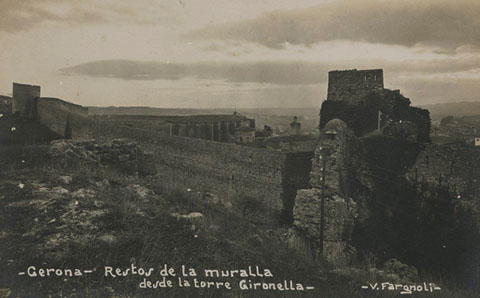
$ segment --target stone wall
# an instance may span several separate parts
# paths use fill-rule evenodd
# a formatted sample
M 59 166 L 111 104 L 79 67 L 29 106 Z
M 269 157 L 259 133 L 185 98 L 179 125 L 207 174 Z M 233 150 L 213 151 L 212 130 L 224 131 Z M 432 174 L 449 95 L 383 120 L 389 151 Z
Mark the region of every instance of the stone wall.
M 406 174 L 409 181 L 418 186 L 425 183 L 434 186 L 443 186 L 448 187 L 450 192 L 459 196 L 465 199 L 475 199 L 480 200 L 480 148 L 465 145 L 457 143 L 443 145 L 433 144 L 427 144 L 422 152 L 419 154 L 415 163 Z
M 35 102 L 36 110 L 36 119 L 51 130 L 56 133 L 62 136 L 65 136 L 65 131 L 67 120 L 68 119 L 72 134 L 74 138 L 80 135 L 85 121 L 88 116 L 88 109 L 78 105 L 74 104 L 55 98 L 46 98 L 42 97 L 37 99 Z
M 342 120 L 347 123 L 348 127 L 352 128 L 356 136 L 361 136 L 378 129 L 378 114 L 381 110 L 381 120 L 380 125 L 382 130 L 386 127 L 394 125 L 404 121 L 408 121 L 415 125 L 416 133 L 416 141 L 421 142 L 430 142 L 430 128 L 431 124 L 429 110 L 419 108 L 410 106 L 410 100 L 398 92 L 386 89 L 379 93 L 372 93 L 367 95 L 364 102 L 357 104 L 347 101 L 339 101 L 327 100 L 322 103 L 320 114 L 320 128 L 322 128 L 331 120 L 337 118 Z
M 354 220 L 357 213 L 357 204 L 351 200 L 345 200 L 337 196 L 326 198 L 325 203 L 324 248 L 324 252 L 323 256 L 332 261 L 339 263 L 344 263 L 344 252 L 351 237 L 353 231 L 355 220 Z M 321 189 L 302 189 L 297 192 L 296 205 L 294 210 L 295 226 L 315 247 L 316 254 L 319 254 L 320 240 L 321 212 Z
M 75 134 L 81 135 L 80 131 L 88 115 L 88 109 L 78 105 L 74 104 L 55 98 L 40 97 L 40 86 L 13 83 L 12 113 L 24 119 L 36 120 L 56 134 L 65 137 L 75 137 Z M 72 131 L 67 133 L 67 122 Z
M 320 248 L 323 242 L 323 256 L 329 260 L 339 264 L 345 263 L 346 257 L 345 249 L 352 235 L 355 219 L 366 205 L 372 186 L 372 182 L 368 178 L 368 168 L 364 160 L 363 149 L 353 133 L 342 120 L 334 119 L 327 124 L 320 134 L 319 142 L 315 150 L 312 165 L 312 170 L 310 174 L 310 184 L 312 188 L 297 191 L 293 213 L 295 229 L 310 243 L 314 243 L 317 254 L 322 253 Z M 320 230 L 322 218 L 321 209 L 322 195 L 325 203 L 324 236 L 322 241 Z
M 460 143 L 442 144 L 427 144 L 424 149 L 418 156 L 415 163 L 406 173 L 406 178 L 418 193 L 422 194 L 426 201 L 435 207 L 445 205 L 449 207 L 449 214 L 453 219 L 449 224 L 449 228 L 453 229 L 459 225 L 451 241 L 453 245 L 464 244 L 460 248 L 452 251 L 454 258 L 460 259 L 461 265 L 457 270 L 465 275 L 462 279 L 480 288 L 480 156 L 480 149 Z M 440 193 L 447 194 L 442 197 L 438 195 Z
M 326 99 L 336 101 L 346 101 L 354 103 L 362 102 L 366 96 L 368 94 L 372 92 L 382 92 L 384 88 L 383 77 L 383 69 L 361 70 L 352 69 L 354 70 L 334 71 L 329 71 L 328 90 L 328 95 Z
M 287 182 L 300 181 L 304 184 L 307 179 L 287 177 L 285 169 L 290 155 L 270 150 L 184 137 L 172 136 L 162 133 L 126 127 L 117 127 L 105 122 L 97 122 L 91 121 L 86 138 L 94 138 L 100 141 L 106 141 L 116 138 L 127 138 L 137 141 L 146 151 L 151 152 L 158 171 L 158 177 L 166 187 L 191 189 L 195 191 L 207 191 L 218 194 L 233 200 L 249 197 L 261 200 L 270 210 L 281 211 L 284 207 L 284 201 L 288 199 L 285 193 L 287 187 L 295 187 L 290 184 L 286 186 Z M 306 171 L 298 171 L 308 178 L 308 167 Z M 310 160 L 311 156 L 306 155 L 304 159 Z

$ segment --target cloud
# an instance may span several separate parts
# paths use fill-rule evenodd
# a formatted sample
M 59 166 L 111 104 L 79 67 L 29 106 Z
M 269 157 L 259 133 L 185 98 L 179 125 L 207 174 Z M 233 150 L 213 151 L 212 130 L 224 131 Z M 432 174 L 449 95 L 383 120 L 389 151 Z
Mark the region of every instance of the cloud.
M 290 90 L 285 98 L 296 99 L 311 103 L 325 97 L 328 77 L 328 71 L 336 69 L 358 69 L 383 68 L 386 88 L 399 89 L 417 105 L 435 102 L 442 102 L 460 100 L 478 100 L 480 75 L 480 59 L 476 56 L 459 58 L 455 56 L 449 56 L 444 59 L 417 61 L 410 63 L 374 60 L 366 61 L 340 61 L 333 63 L 294 61 L 263 61 L 238 63 L 232 62 L 169 63 L 126 60 L 107 60 L 95 61 L 62 69 L 63 75 L 74 76 L 79 75 L 95 78 L 113 78 L 127 80 L 134 84 L 141 82 L 148 84 L 163 84 L 165 90 L 174 95 L 180 93 L 186 98 L 206 98 L 219 92 L 228 97 L 239 97 L 241 92 L 245 98 L 265 98 Z M 256 92 L 244 92 L 247 86 L 254 88 Z M 154 80 L 163 80 L 163 82 L 147 82 Z M 184 82 L 196 82 L 191 86 Z M 278 90 L 272 93 L 265 90 Z M 180 90 L 174 91 L 176 85 Z M 298 94 L 294 96 L 296 89 Z
M 330 2 L 306 9 L 271 12 L 252 19 L 210 26 L 188 33 L 187 38 L 198 39 L 240 40 L 261 44 L 271 48 L 283 48 L 286 43 L 307 46 L 323 41 L 344 40 L 407 46 L 411 47 L 416 45 L 438 47 L 450 50 L 465 46 L 480 46 L 480 1 L 474 0 L 395 0 L 391 1 L 379 0 L 340 0 L 334 2 Z
M 113 22 L 131 24 L 148 24 L 159 23 L 163 20 L 167 19 L 171 22 L 171 16 L 169 16 L 169 6 L 164 3 L 159 3 L 152 0 L 142 0 L 136 1 L 132 4 L 127 3 L 121 3 L 115 0 L 105 0 L 99 1 L 85 0 L 0 0 L 0 31 L 14 33 L 29 30 L 45 23 L 50 23 L 62 25 L 78 25 L 108 23 Z
M 266 83 L 284 85 L 302 85 L 326 83 L 329 70 L 358 68 L 356 69 L 384 68 L 386 77 L 406 77 L 429 78 L 454 77 L 456 73 L 467 78 L 470 72 L 473 79 L 477 77 L 480 70 L 480 57 L 474 56 L 460 58 L 453 56 L 442 59 L 436 59 L 407 63 L 403 61 L 397 62 L 377 60 L 322 62 L 287 61 L 226 62 L 228 61 L 185 63 L 152 62 L 129 60 L 100 60 L 60 69 L 64 75 L 82 75 L 94 77 L 116 78 L 128 80 L 177 80 L 185 78 L 193 78 L 209 80 L 223 80 L 236 83 Z
M 22 1 L 14 0 L 2 0 L 0 3 L 0 31 L 13 32 L 17 32 L 27 30 L 39 25 L 40 23 L 49 22 L 63 24 L 100 23 L 105 21 L 102 15 L 93 9 L 87 8 L 78 1 L 44 0 L 40 1 L 36 0 L 26 0 Z
M 157 79 L 176 80 L 190 77 L 202 79 L 217 79 L 240 83 L 250 82 L 261 83 L 268 83 L 284 85 L 307 84 L 314 84 L 326 82 L 327 74 L 329 66 L 320 64 L 304 62 L 289 61 L 285 62 L 280 61 L 264 62 L 246 62 L 242 63 L 224 62 L 177 63 L 155 62 L 146 62 L 126 60 L 104 60 L 100 61 L 96 61 L 61 69 L 62 72 L 67 75 L 82 75 L 100 77 L 118 78 L 128 80 L 153 80 Z

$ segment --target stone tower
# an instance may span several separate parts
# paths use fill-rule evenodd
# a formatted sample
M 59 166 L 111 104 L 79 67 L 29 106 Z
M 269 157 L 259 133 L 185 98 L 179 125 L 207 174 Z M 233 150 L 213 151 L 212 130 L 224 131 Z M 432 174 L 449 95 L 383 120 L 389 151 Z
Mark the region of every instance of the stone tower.
M 33 117 L 35 113 L 34 108 L 35 99 L 40 97 L 40 86 L 30 85 L 25 84 L 13 83 L 13 93 L 12 114 L 18 114 L 24 117 Z
M 338 101 L 343 101 L 351 103 L 358 103 L 363 102 L 366 96 L 371 93 L 376 92 L 382 93 L 384 89 L 383 73 L 383 69 L 361 70 L 352 69 L 354 70 L 345 70 L 341 71 L 337 70 L 329 72 L 327 100 Z

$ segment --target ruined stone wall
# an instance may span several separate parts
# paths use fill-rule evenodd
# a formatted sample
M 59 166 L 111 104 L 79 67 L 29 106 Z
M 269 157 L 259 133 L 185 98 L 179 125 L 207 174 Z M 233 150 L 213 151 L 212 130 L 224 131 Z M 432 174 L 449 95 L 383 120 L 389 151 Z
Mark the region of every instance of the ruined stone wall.
M 448 187 L 451 193 L 459 195 L 464 198 L 475 199 L 480 200 L 480 149 L 460 144 L 449 144 L 445 145 L 431 144 L 427 144 L 424 150 L 419 154 L 415 163 L 407 173 L 407 178 L 410 182 L 418 185 L 427 184 L 434 186 L 444 186 Z
M 381 111 L 381 129 L 393 124 L 397 124 L 401 121 L 408 121 L 414 124 L 416 129 L 415 137 L 418 142 L 430 142 L 430 128 L 431 124 L 428 110 L 418 108 L 410 106 L 410 100 L 397 92 L 386 89 L 382 93 L 368 94 L 365 98 L 365 102 L 361 104 L 357 104 L 347 101 L 339 101 L 327 100 L 322 103 L 320 115 L 320 128 L 324 127 L 326 123 L 333 119 L 338 118 L 346 122 L 349 127 L 354 130 L 356 136 L 362 136 L 377 129 L 378 125 L 378 112 Z
M 351 200 L 346 200 L 339 198 L 330 198 L 326 198 L 325 205 L 324 247 L 324 256 L 328 259 L 340 263 L 344 263 L 344 252 L 353 232 L 355 216 L 357 212 L 357 205 Z M 321 211 L 321 189 L 302 189 L 297 192 L 296 205 L 294 210 L 295 226 L 316 247 L 312 250 L 319 255 L 320 239 Z
M 144 161 L 148 160 L 150 156 L 144 152 L 135 142 L 124 139 L 115 139 L 108 143 L 98 143 L 94 140 L 68 140 L 62 139 L 51 142 L 48 153 L 49 163 L 58 166 L 72 168 L 95 166 L 104 166 L 118 170 L 123 173 L 129 175 L 153 175 L 157 172 L 153 164 L 145 164 Z
M 127 138 L 135 140 L 147 151 L 153 153 L 153 159 L 156 165 L 159 178 L 166 187 L 173 188 L 189 188 L 193 191 L 208 191 L 222 196 L 233 201 L 246 196 L 261 200 L 270 209 L 278 211 L 283 209 L 284 189 L 284 177 L 287 154 L 265 149 L 254 148 L 193 138 L 173 136 L 157 132 L 125 127 L 119 128 L 104 122 L 91 122 L 89 132 L 83 137 L 94 138 L 100 141 L 106 141 L 116 138 Z
M 76 137 L 82 135 L 81 129 L 82 131 L 84 128 L 84 123 L 88 116 L 88 109 L 78 105 L 74 104 L 55 98 L 39 98 L 35 101 L 36 111 L 36 119 L 51 130 L 56 133 L 62 136 L 65 136 L 65 130 L 67 119 L 68 117 L 72 131 L 72 137 Z
M 329 74 L 327 100 L 340 101 L 345 101 L 353 103 L 362 102 L 367 94 L 374 92 L 382 92 L 384 87 L 383 78 L 383 69 L 363 70 L 355 70 L 335 71 L 330 71 Z
M 469 146 L 460 143 L 442 144 L 427 144 L 424 149 L 418 156 L 415 163 L 406 173 L 406 178 L 413 187 L 426 198 L 436 200 L 436 205 L 445 204 L 446 199 L 434 196 L 441 190 L 446 190 L 453 210 L 453 215 L 456 224 L 462 222 L 467 225 L 458 231 L 456 236 L 467 241 L 467 246 L 455 253 L 464 258 L 464 262 L 460 268 L 460 272 L 467 273 L 466 279 L 476 286 L 480 287 L 480 166 L 480 148 Z
M 310 178 L 311 189 L 298 190 L 293 211 L 294 225 L 300 235 L 316 246 L 315 250 L 319 255 L 322 242 L 320 228 L 322 219 L 321 210 L 321 201 L 323 194 L 325 205 L 325 219 L 323 245 L 323 256 L 332 262 L 345 263 L 346 254 L 344 251 L 351 238 L 356 216 L 362 213 L 371 190 L 372 184 L 367 175 L 368 169 L 364 159 L 362 146 L 353 133 L 342 120 L 336 119 L 330 121 L 320 133 L 319 141 L 314 153 Z

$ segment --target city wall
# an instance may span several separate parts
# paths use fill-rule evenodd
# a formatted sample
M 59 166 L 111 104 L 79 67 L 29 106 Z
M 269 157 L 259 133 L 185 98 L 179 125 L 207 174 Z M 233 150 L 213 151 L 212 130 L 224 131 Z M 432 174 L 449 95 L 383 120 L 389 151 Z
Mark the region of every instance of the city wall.
M 83 134 L 81 131 L 88 116 L 88 109 L 81 106 L 74 104 L 55 98 L 42 98 L 44 97 L 35 99 L 36 113 L 36 119 L 51 130 L 56 133 L 62 136 L 65 136 L 65 131 L 68 118 L 68 121 L 71 129 L 72 139 Z
M 427 184 L 434 186 L 443 186 L 448 187 L 450 192 L 461 197 L 459 198 L 480 200 L 480 149 L 457 143 L 443 145 L 431 144 L 427 144 L 424 149 L 419 155 L 415 163 L 407 173 L 407 178 L 411 183 L 415 183 L 416 185 Z
M 13 83 L 13 88 L 12 113 L 26 120 L 34 120 L 45 126 L 53 132 L 61 136 L 66 137 L 66 129 L 68 121 L 70 137 L 76 137 L 76 135 L 81 135 L 81 131 L 88 116 L 88 109 L 81 106 L 67 102 L 57 98 L 41 97 L 41 90 L 40 86 L 29 85 L 25 84 Z
M 100 141 L 107 141 L 117 138 L 125 138 L 136 140 L 145 151 L 153 153 L 153 159 L 157 169 L 159 179 L 165 187 L 190 189 L 194 191 L 208 191 L 223 197 L 232 202 L 249 196 L 260 201 L 269 209 L 280 213 L 284 208 L 291 209 L 283 212 L 290 215 L 297 189 L 308 187 L 309 175 L 311 168 L 311 154 L 299 153 L 283 153 L 270 150 L 184 137 L 172 136 L 163 133 L 127 127 L 117 127 L 109 123 L 98 121 L 92 121 L 87 133 L 83 138 L 94 138 Z M 299 164 L 298 168 L 294 171 L 287 170 L 294 163 Z
M 104 121 L 88 117 L 88 109 L 56 98 L 40 98 L 40 87 L 20 84 L 14 84 L 14 99 L 20 115 L 35 120 L 60 136 L 66 137 L 67 125 L 73 139 L 96 139 L 101 142 L 121 138 L 134 139 L 145 151 L 150 152 L 161 182 L 166 189 L 182 188 L 202 192 L 212 192 L 232 202 L 239 199 L 252 198 L 258 200 L 267 208 L 282 214 L 286 222 L 290 220 L 297 189 L 309 187 L 312 153 L 305 152 L 297 153 L 287 153 L 238 145 L 170 135 L 150 129 L 140 129 L 118 124 L 111 121 Z

